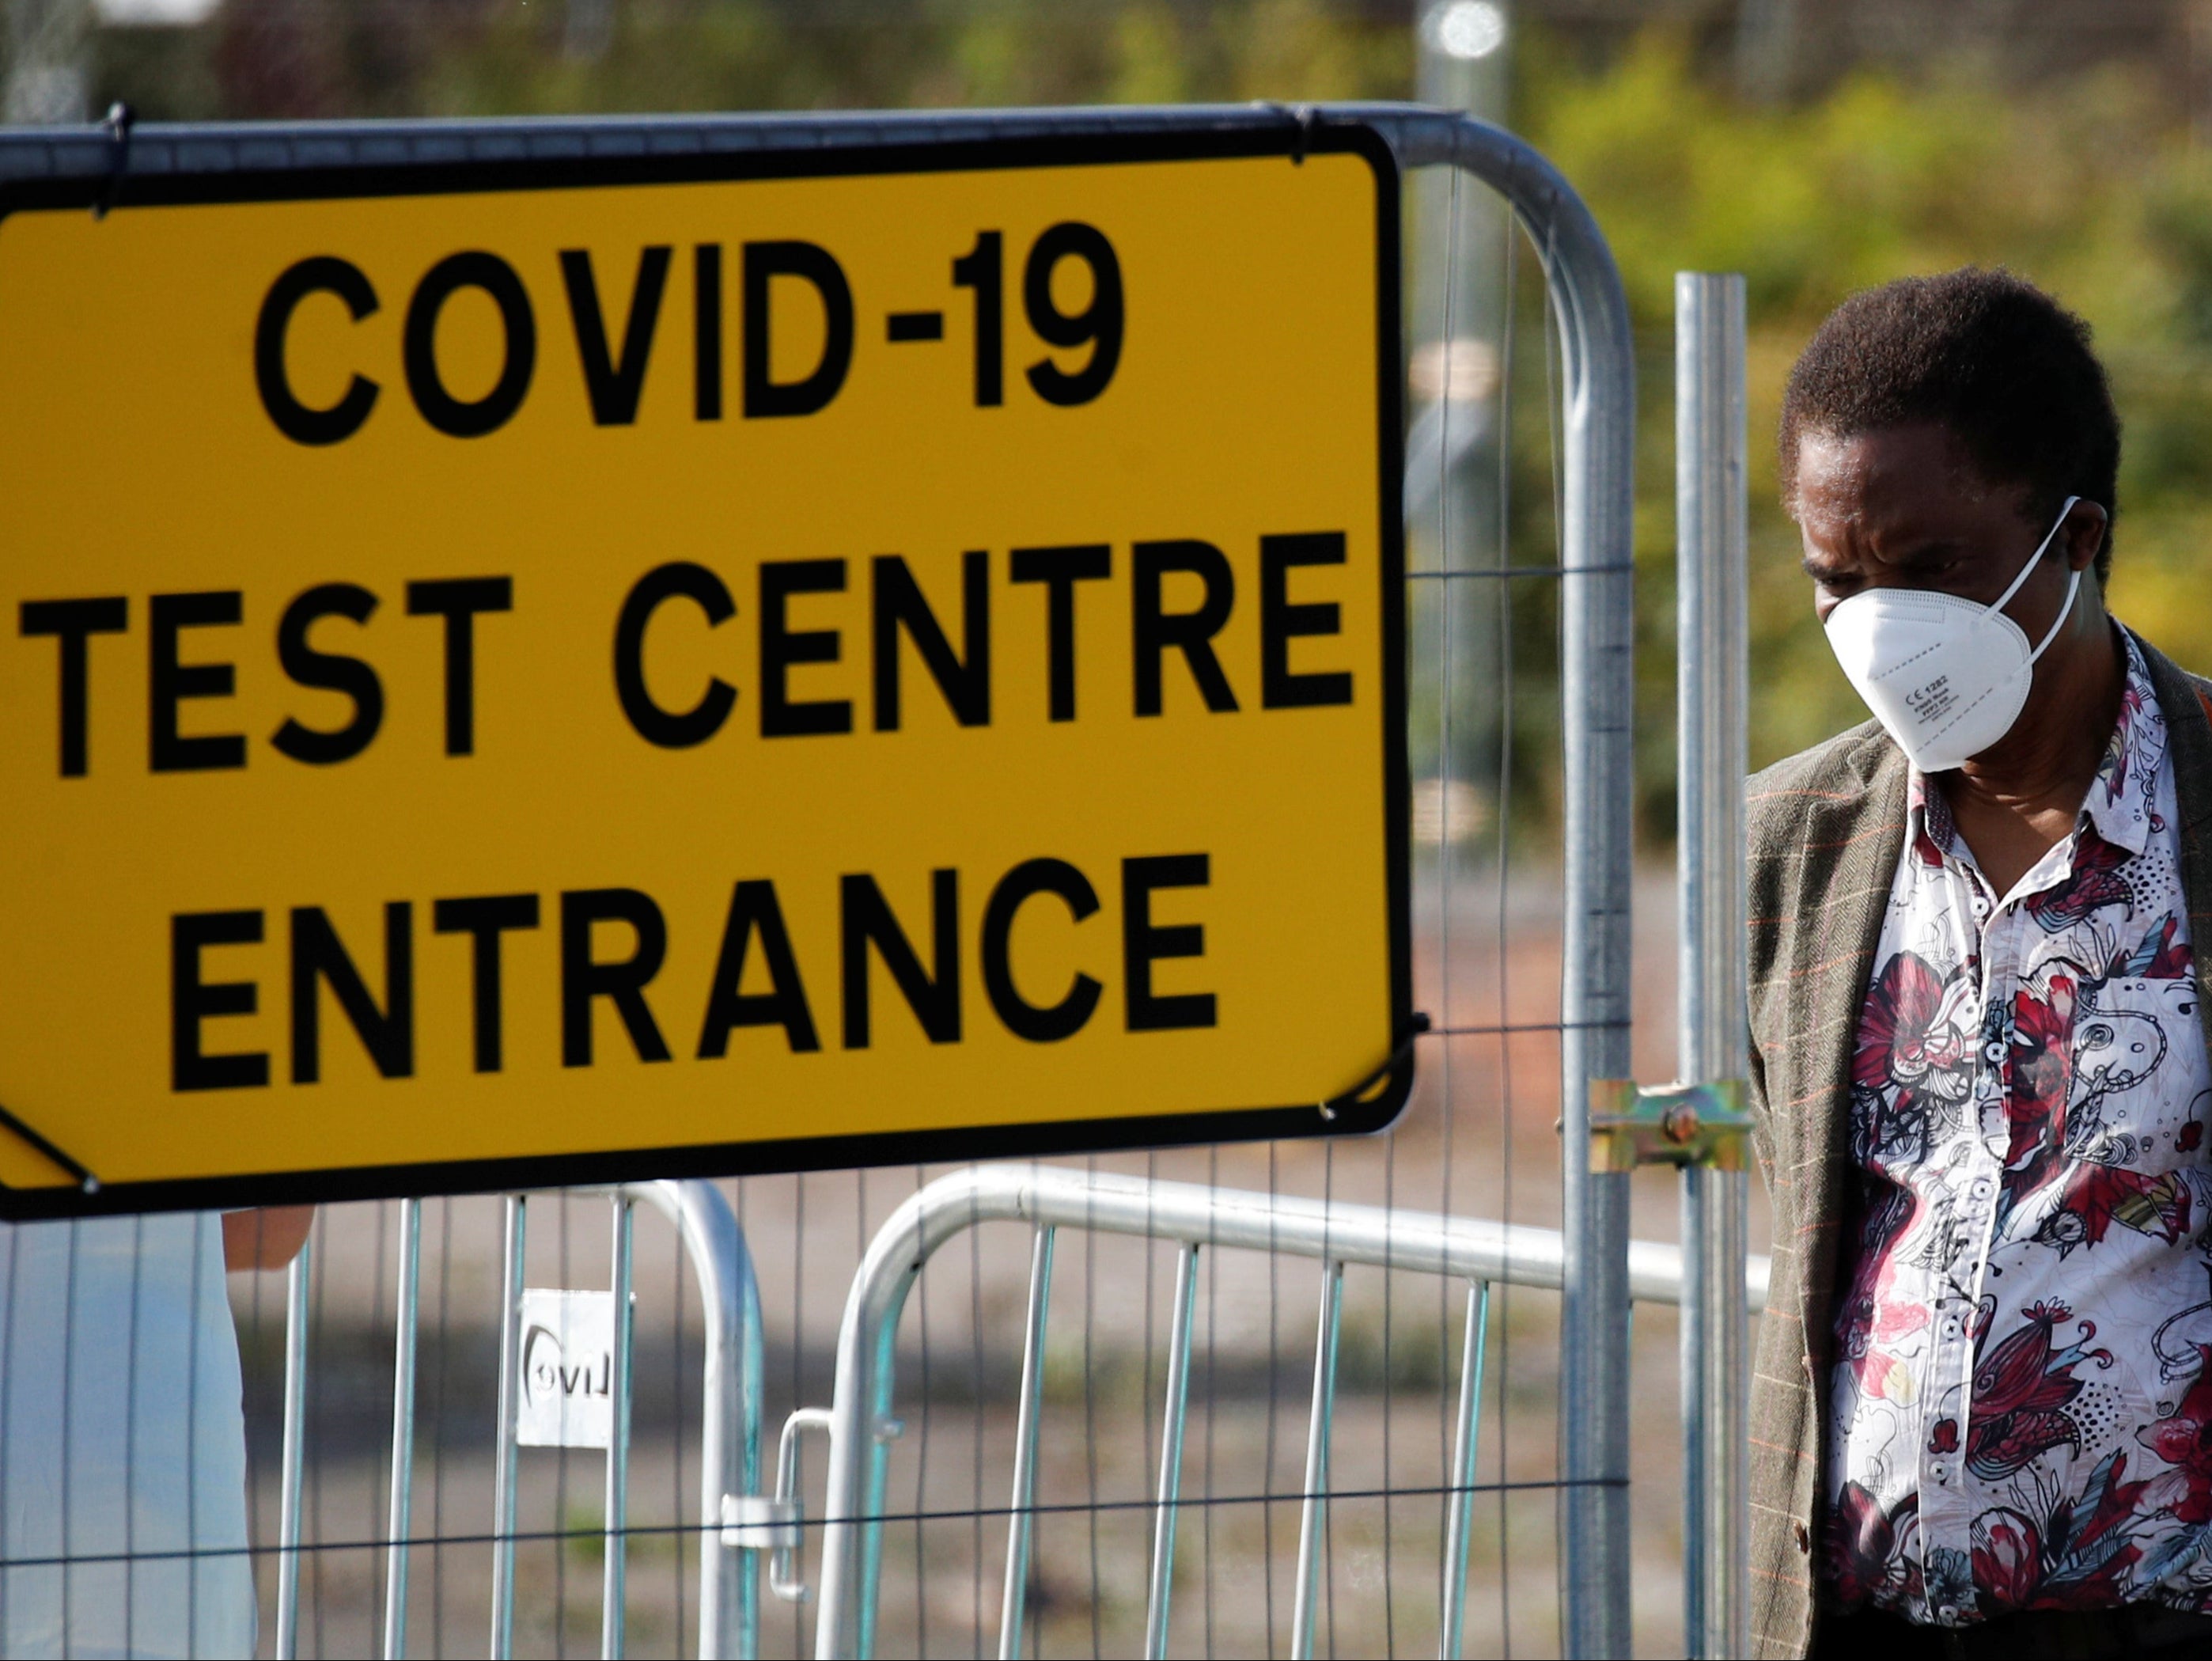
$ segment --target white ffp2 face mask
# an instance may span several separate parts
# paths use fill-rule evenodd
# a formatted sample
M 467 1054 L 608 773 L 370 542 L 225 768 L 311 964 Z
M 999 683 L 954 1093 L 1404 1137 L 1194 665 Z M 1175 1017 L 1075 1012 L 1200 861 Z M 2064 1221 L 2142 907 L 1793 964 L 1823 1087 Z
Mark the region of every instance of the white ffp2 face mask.
M 2002 610 L 2034 569 L 2079 497 L 2069 496 L 2047 535 L 2002 595 L 1988 607 L 1946 593 L 1887 587 L 1866 590 L 1841 602 L 1829 613 L 1825 630 L 1843 671 L 1875 716 L 1923 775 L 1952 770 L 2002 739 L 2016 721 L 2033 685 L 2033 667 L 2069 615 L 2081 574 L 2071 571 L 2064 604 L 2045 637 L 2032 648 L 2023 630 Z

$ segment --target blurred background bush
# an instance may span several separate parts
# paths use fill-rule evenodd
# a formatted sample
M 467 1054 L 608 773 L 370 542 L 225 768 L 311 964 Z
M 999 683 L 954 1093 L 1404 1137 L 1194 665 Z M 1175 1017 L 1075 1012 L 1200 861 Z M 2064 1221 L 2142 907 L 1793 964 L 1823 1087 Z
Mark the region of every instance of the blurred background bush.
M 1972 263 L 2007 265 L 2051 288 L 2094 324 L 2127 428 L 2113 593 L 2116 608 L 2191 667 L 2212 666 L 2212 5 L 2184 0 L 1523 0 L 1507 6 L 1500 113 L 1554 160 L 1589 199 L 1620 257 L 1641 345 L 1643 411 L 1638 557 L 1644 577 L 1642 825 L 1655 849 L 1672 836 L 1672 274 L 1679 269 L 1740 270 L 1748 279 L 1753 443 L 1754 762 L 1762 764 L 1863 717 L 1814 626 L 1792 530 L 1777 504 L 1771 435 L 1786 368 L 1820 317 L 1850 290 L 1899 275 Z M 124 98 L 146 119 L 420 116 L 1413 97 L 1420 0 L 7 0 L 10 119 L 94 112 Z M 1509 380 L 1515 388 L 1511 558 L 1539 564 L 1552 559 L 1540 291 L 1524 259 Z M 1517 824 L 1544 832 L 1551 713 L 1525 695 L 1512 713 Z M 1552 607 L 1534 595 L 1507 620 L 1518 671 L 1541 678 L 1553 660 Z M 1489 753 L 1462 760 L 1479 777 L 1495 763 Z

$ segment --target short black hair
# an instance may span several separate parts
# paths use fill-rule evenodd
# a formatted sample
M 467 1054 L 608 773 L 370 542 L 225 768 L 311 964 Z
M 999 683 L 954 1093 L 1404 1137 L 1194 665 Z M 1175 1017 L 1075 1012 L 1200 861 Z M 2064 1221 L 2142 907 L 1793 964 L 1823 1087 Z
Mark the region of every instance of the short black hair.
M 1824 321 L 1790 371 L 1778 435 L 1784 504 L 1794 504 L 1800 435 L 1808 429 L 1844 438 L 1919 422 L 1940 424 L 1956 436 L 1989 483 L 2026 486 L 2027 515 L 2048 522 L 2069 495 L 2101 504 L 2109 518 L 2094 566 L 2100 584 L 2110 572 L 2121 428 L 2087 324 L 2032 283 L 2004 270 L 1968 267 L 1931 277 L 1904 278 L 1852 295 Z

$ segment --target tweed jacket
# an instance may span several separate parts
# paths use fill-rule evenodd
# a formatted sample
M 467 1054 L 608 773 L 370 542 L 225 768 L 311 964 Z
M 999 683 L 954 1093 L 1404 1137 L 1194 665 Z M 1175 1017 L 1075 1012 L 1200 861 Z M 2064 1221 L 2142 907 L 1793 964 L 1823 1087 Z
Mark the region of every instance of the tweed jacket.
M 1846 1225 L 1850 1198 L 1850 1056 L 1905 831 L 1909 767 L 1902 752 L 1875 722 L 1869 722 L 1753 776 L 1748 788 L 1750 1084 L 1756 1149 L 1772 1201 L 1771 1286 L 1757 1343 L 1751 1408 L 1751 1627 L 1756 1654 L 1801 1658 L 1809 1653 L 1820 1579 L 1827 1384 L 1833 1357 L 1838 1238 Z M 2144 642 L 2143 654 L 2167 727 L 2181 825 L 2182 882 L 2191 919 L 2201 1013 L 2212 1043 L 2212 684 L 2186 673 Z

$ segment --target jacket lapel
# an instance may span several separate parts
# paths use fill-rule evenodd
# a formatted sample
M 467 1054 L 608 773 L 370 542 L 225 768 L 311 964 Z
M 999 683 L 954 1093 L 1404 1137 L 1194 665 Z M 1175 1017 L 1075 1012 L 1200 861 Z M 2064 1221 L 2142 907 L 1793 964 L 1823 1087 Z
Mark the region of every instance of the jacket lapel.
M 2136 635 L 2165 723 L 2180 820 L 2181 879 L 2188 909 L 2198 989 L 2198 1011 L 2209 1045 L 2212 1045 L 2212 685 L 2185 672 Z
M 1904 845 L 1910 768 L 1901 751 L 1884 736 L 1863 751 L 1864 794 L 1830 804 L 1813 816 L 1813 844 L 1828 857 L 1808 861 L 1808 882 L 1793 968 L 1809 1001 L 1800 1077 L 1804 1095 L 1802 1155 L 1808 1217 L 1828 1221 L 1808 1243 L 1803 1311 L 1816 1378 L 1823 1378 L 1830 1364 L 1838 1252 L 1853 1211 L 1850 1172 L 1851 1074 L 1862 1009 L 1874 972 L 1887 903 Z

